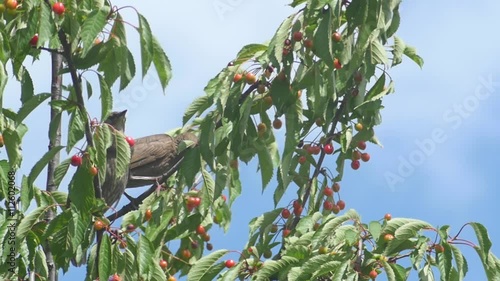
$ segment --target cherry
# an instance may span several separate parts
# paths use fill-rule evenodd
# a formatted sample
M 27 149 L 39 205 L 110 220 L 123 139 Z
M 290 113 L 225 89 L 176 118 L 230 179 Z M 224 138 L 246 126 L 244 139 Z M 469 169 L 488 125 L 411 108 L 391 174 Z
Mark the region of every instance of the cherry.
M 315 124 L 319 127 L 323 125 L 324 121 L 321 117 L 319 117 L 315 120 Z
M 340 210 L 343 210 L 345 207 L 345 202 L 342 200 L 338 200 L 336 205 L 338 206 Z
M 284 48 L 282 52 L 283 55 L 286 56 L 289 54 L 290 50 L 288 48 Z
M 55 2 L 52 7 L 52 11 L 53 10 L 55 14 L 60 15 L 64 13 L 65 12 L 65 8 L 63 3 L 59 2 Z
M 332 144 L 328 143 L 330 144 L 326 144 L 324 147 L 324 150 L 326 154 L 332 154 L 334 152 L 334 148 Z
M 226 268 L 232 268 L 236 263 L 234 260 L 230 259 L 228 260 L 226 260 L 225 263 Z
M 145 213 L 145 221 L 149 221 L 152 217 L 152 213 L 151 209 L 147 209 Z
M 384 238 L 384 241 L 388 242 L 393 240 L 394 238 L 395 237 L 391 234 L 385 234 L 383 240 Z
M 364 141 L 359 141 L 357 145 L 358 148 L 362 150 L 366 149 L 366 142 Z
M 177 281 L 177 279 L 173 276 L 172 275 L 170 276 L 169 277 L 167 281 Z
M 274 223 L 271 227 L 270 233 L 271 232 L 272 233 L 276 233 L 278 230 L 278 226 L 275 224 Z
M 182 257 L 185 259 L 187 259 L 191 258 L 192 255 L 190 250 L 188 249 L 183 249 L 181 255 L 182 253 Z
M 324 246 L 320 246 L 322 247 L 319 247 L 318 252 L 320 254 L 326 254 L 328 252 L 328 248 Z
M 334 191 L 332 188 L 326 187 L 323 191 L 323 193 L 324 195 L 329 197 L 333 195 Z
M 272 97 L 268 95 L 269 96 L 264 97 L 264 103 L 269 106 L 271 106 L 273 103 Z
M 334 32 L 332 35 L 332 39 L 337 42 L 340 42 L 342 37 L 341 38 L 341 34 L 337 32 Z
M 369 276 L 371 279 L 375 279 L 378 275 L 377 271 L 376 270 L 372 270 L 371 272 L 370 270 Z
M 292 204 L 292 205 L 294 209 L 301 207 L 301 205 L 299 201 L 298 200 L 294 200 Z
M 38 37 L 39 39 L 38 33 L 36 34 L 30 39 L 29 44 L 34 47 L 36 47 L 38 42 Z
M 279 129 L 282 127 L 282 121 L 278 118 L 276 118 L 273 122 L 273 127 L 278 130 Z
M 363 124 L 362 123 L 358 123 L 355 125 L 355 129 L 358 131 L 364 130 L 363 129 Z
M 291 231 L 290 229 L 284 229 L 283 232 L 283 237 L 288 237 L 290 235 Z
M 290 211 L 287 209 L 283 209 L 281 213 L 281 215 L 284 219 L 288 219 L 290 216 Z
M 102 221 L 98 220 L 97 219 L 94 223 L 94 229 L 98 231 L 104 229 L 105 225 Z
M 201 198 L 199 197 L 194 197 L 193 202 L 194 202 L 194 206 L 197 207 L 201 204 Z
M 280 71 L 282 72 L 278 73 L 277 78 L 278 80 L 283 81 L 287 78 L 286 75 L 286 74 L 284 71 Z
M 340 212 L 340 209 L 338 205 L 334 204 L 332 209 L 332 213 L 337 214 Z
M 135 140 L 131 137 L 129 136 L 128 135 L 125 139 L 131 148 L 132 147 L 135 145 Z
M 226 195 L 222 194 L 221 197 L 223 200 L 223 201 L 227 201 L 227 199 Z
M 359 90 L 356 88 L 354 88 L 351 93 L 352 96 L 355 97 L 359 94 Z
M 233 66 L 234 66 L 234 61 L 230 61 L 227 65 L 228 67 Z
M 245 79 L 248 85 L 249 84 L 254 84 L 256 82 L 256 78 L 255 74 L 254 74 L 250 72 L 249 72 L 245 75 Z
M 5 6 L 8 8 L 6 9 L 13 10 L 17 9 L 18 4 L 17 0 L 6 0 L 5 2 Z
M 202 235 L 206 234 L 206 232 L 205 228 L 201 225 L 199 225 L 196 229 L 196 233 L 200 235 Z
M 355 84 L 359 84 L 362 81 L 363 77 L 361 73 L 362 72 L 357 71 L 354 75 L 354 81 L 357 83 Z
M 257 91 L 259 94 L 263 94 L 266 90 L 266 86 L 263 84 L 259 84 L 257 88 Z
M 300 156 L 298 159 L 298 161 L 300 164 L 304 164 L 307 160 L 306 156 Z
M 313 226 L 313 230 L 315 231 L 319 229 L 320 225 L 317 221 Z
M 303 39 L 303 35 L 302 32 L 298 31 L 297 31 L 293 33 L 293 39 L 296 41 L 301 41 Z
M 335 58 L 334 61 L 334 65 L 335 69 L 341 69 L 342 67 L 341 63 L 340 63 L 339 59 Z
M 206 249 L 210 251 L 213 250 L 213 244 L 209 243 L 206 244 Z
M 361 156 L 361 160 L 364 162 L 368 162 L 370 159 L 370 155 L 367 153 L 362 153 Z
M 295 216 L 300 216 L 303 210 L 303 207 L 301 206 L 297 207 L 299 208 L 294 208 L 293 213 L 294 211 Z
M 95 176 L 98 174 L 98 168 L 94 166 L 90 167 L 89 171 L 90 175 Z
M 191 244 L 191 248 L 193 249 L 197 249 L 199 245 L 197 241 L 192 241 Z
M 243 77 L 242 74 L 238 73 L 234 75 L 233 82 L 235 83 L 239 82 L 242 78 Z
M 321 147 L 316 145 L 311 147 L 312 153 L 312 154 L 317 155 L 321 152 Z
M 297 99 L 300 99 L 302 94 L 302 90 L 298 90 L 297 93 Z
M 384 219 L 387 221 L 390 221 L 392 219 L 392 215 L 389 213 L 388 213 L 384 215 Z
M 357 160 L 361 159 L 361 153 L 359 151 L 355 150 L 354 152 L 353 150 L 352 156 L 352 160 Z
M 121 279 L 118 274 L 115 273 L 115 274 L 111 276 L 108 280 L 109 281 L 121 281 Z
M 331 201 L 324 201 L 323 206 L 324 209 L 327 210 L 331 211 L 333 209 L 334 205 Z
M 126 228 L 127 233 L 128 232 L 131 232 L 135 230 L 135 228 L 136 228 L 134 224 L 128 224 Z
M 339 192 L 340 190 L 340 184 L 338 183 L 334 183 L 332 187 L 333 191 L 335 192 Z
M 211 238 L 209 234 L 206 233 L 202 235 L 202 239 L 206 242 L 210 241 L 210 237 Z
M 73 155 L 71 159 L 71 165 L 74 166 L 80 166 L 82 163 L 82 157 L 78 155 Z
M 443 246 L 439 244 L 435 244 L 434 247 L 435 251 L 438 253 L 442 253 L 444 252 L 444 248 Z
M 0 133 L 0 147 L 3 147 L 4 145 L 4 140 L 2 135 Z
M 167 268 L 168 264 L 167 261 L 166 261 L 162 259 L 163 260 L 160 260 L 159 264 L 162 269 L 163 269 Z
M 308 49 L 312 49 L 313 47 L 313 41 L 311 39 L 308 39 L 304 40 L 304 46 Z
M 286 46 L 290 46 L 291 44 L 291 40 L 290 39 L 286 39 L 284 42 L 285 47 Z
M 360 166 L 360 164 L 359 160 L 353 160 L 351 163 L 351 168 L 354 170 L 358 170 Z

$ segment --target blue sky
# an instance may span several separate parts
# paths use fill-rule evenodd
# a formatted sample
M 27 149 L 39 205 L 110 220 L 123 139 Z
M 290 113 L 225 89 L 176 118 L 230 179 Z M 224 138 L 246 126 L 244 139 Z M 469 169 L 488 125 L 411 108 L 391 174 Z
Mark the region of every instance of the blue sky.
M 408 60 L 390 72 L 396 83 L 396 93 L 384 100 L 383 124 L 375 131 L 385 147 L 367 146 L 372 159 L 357 171 L 346 170 L 341 195 L 348 208 L 355 208 L 362 216 L 364 221 L 377 220 L 389 212 L 395 217 L 415 217 L 437 226 L 450 224 L 454 234 L 464 222 L 475 221 L 482 223 L 487 227 L 494 242 L 493 251 L 500 256 L 500 230 L 496 216 L 500 211 L 496 158 L 500 153 L 498 146 L 500 131 L 495 123 L 494 114 L 500 110 L 499 90 L 500 86 L 500 57 L 497 52 L 500 42 L 498 35 L 500 2 L 495 0 L 469 1 L 405 1 L 402 5 L 402 22 L 398 35 L 407 43 L 415 46 L 426 62 L 422 70 Z M 133 5 L 148 18 L 155 36 L 159 39 L 172 63 L 174 76 L 164 96 L 154 75 L 149 75 L 143 85 L 138 78 L 124 91 L 115 96 L 115 107 L 128 109 L 127 133 L 135 137 L 164 132 L 181 125 L 182 112 L 194 98 L 203 94 L 203 86 L 232 59 L 244 44 L 264 42 L 271 38 L 281 21 L 292 12 L 286 1 L 209 0 L 192 7 L 180 1 L 173 1 L 167 5 L 164 1 L 152 0 L 139 5 L 134 1 L 121 1 L 119 5 Z M 226 235 L 216 230 L 211 234 L 214 248 L 241 249 L 247 241 L 249 219 L 273 208 L 272 199 L 273 182 L 262 194 L 260 179 L 255 177 L 256 165 L 239 165 L 243 183 L 243 193 L 234 206 L 232 227 Z M 48 107 L 41 107 L 26 121 L 30 129 L 23 145 L 24 159 L 22 172 L 27 174 L 35 162 L 46 150 Z M 37 92 L 50 92 L 50 82 L 46 74 L 49 67 L 47 55 L 43 60 L 30 67 Z M 465 280 L 486 280 L 477 255 L 472 251 L 464 248 L 469 264 L 469 272 Z M 5 97 L 6 106 L 15 108 L 19 107 L 18 84 L 10 82 Z M 73 269 L 59 280 L 78 280 L 83 279 L 81 269 Z M 412 171 L 408 173 L 397 172 L 403 162 L 420 160 L 411 165 Z M 94 97 L 90 103 L 92 115 L 99 118 L 98 99 Z M 389 174 L 400 176 L 402 181 L 392 185 L 386 180 Z M 433 143 L 434 147 L 426 155 L 418 143 Z M 136 18 L 130 10 L 124 15 L 134 23 Z M 214 9 L 220 3 L 230 8 L 224 11 Z M 281 201 L 285 206 L 293 197 L 292 193 Z M 132 46 L 132 50 L 138 59 L 139 53 L 137 44 Z M 130 42 L 138 42 L 135 34 L 130 31 Z M 42 177 L 37 183 L 41 188 L 45 181 Z M 442 136 L 429 141 L 439 131 Z M 471 238 L 472 230 L 465 232 Z M 417 280 L 414 274 L 409 280 Z

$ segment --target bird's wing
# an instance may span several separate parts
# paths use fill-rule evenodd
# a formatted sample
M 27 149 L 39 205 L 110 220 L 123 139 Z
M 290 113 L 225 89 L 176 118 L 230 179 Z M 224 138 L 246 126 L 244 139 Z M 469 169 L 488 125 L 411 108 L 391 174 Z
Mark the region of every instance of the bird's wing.
M 164 134 L 158 134 L 137 139 L 133 148 L 130 165 L 130 170 L 132 174 L 137 175 L 146 176 L 149 174 L 148 171 L 143 171 L 146 173 L 141 173 L 142 168 L 154 166 L 156 162 L 167 157 L 167 154 L 175 150 L 176 145 L 173 138 L 168 135 Z

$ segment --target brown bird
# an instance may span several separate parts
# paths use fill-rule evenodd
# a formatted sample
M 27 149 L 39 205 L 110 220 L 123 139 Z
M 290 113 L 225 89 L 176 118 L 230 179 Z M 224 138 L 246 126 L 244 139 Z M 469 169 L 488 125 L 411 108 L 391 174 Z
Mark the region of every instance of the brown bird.
M 164 134 L 157 134 L 136 139 L 133 147 L 129 170 L 129 178 L 126 188 L 133 188 L 156 183 L 166 174 L 173 169 L 177 169 L 180 167 L 177 165 L 184 157 L 186 150 L 179 152 L 179 144 L 183 141 L 189 141 L 186 145 L 193 146 L 198 144 L 198 138 L 192 133 L 186 132 L 174 137 Z
M 107 149 L 106 172 L 105 179 L 103 183 L 101 184 L 102 196 L 108 206 L 113 206 L 113 204 L 117 203 L 123 194 L 127 183 L 128 177 L 128 170 L 121 176 L 117 178 L 116 169 L 116 142 L 114 139 L 111 146 Z M 110 125 L 116 130 L 124 134 L 126 117 L 125 116 L 127 110 L 119 112 L 112 112 L 105 122 Z

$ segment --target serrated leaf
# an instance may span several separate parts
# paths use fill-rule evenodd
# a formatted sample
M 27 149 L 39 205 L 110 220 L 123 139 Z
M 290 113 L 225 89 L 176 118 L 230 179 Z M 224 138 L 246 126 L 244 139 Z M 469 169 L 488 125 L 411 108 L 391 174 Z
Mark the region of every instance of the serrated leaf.
M 66 174 L 70 165 L 71 159 L 69 158 L 67 159 L 66 159 L 62 162 L 55 168 L 54 175 L 54 183 L 56 187 L 60 187 L 59 186 L 62 180 Z
M 27 70 L 24 70 L 22 75 L 23 75 L 21 82 L 21 101 L 23 105 L 23 107 L 25 107 L 27 102 L 33 98 L 34 92 L 33 82 L 29 73 Z M 17 118 L 15 123 L 21 123 L 25 116 L 20 120 L 19 121 L 20 117 L 18 116 L 18 120 Z M 18 111 L 18 115 L 21 113 L 19 112 Z M 38 105 L 34 106 L 35 107 Z M 20 110 L 21 111 L 22 107 Z
M 43 206 L 37 208 L 29 213 L 28 215 L 23 218 L 17 227 L 16 238 L 19 243 L 25 239 L 28 233 L 35 224 L 36 223 L 40 220 L 41 220 L 47 210 L 47 206 Z
M 424 62 L 422 58 L 416 54 L 416 49 L 413 47 L 407 45 L 404 51 L 404 54 L 412 60 L 421 68 L 423 67 Z
M 172 77 L 172 69 L 170 61 L 161 46 L 158 40 L 153 36 L 153 62 L 161 84 L 164 91 Z
M 397 239 L 401 240 L 405 240 L 409 238 L 413 237 L 420 231 L 425 228 L 431 228 L 432 226 L 426 222 L 418 220 L 412 220 L 407 222 L 403 225 L 399 227 L 395 230 L 394 235 Z M 389 226 L 389 222 L 386 228 L 386 230 Z
M 259 162 L 259 169 L 261 170 L 262 188 L 262 189 L 266 189 L 265 188 L 272 178 L 273 174 L 273 162 L 271 154 L 267 147 L 265 147 L 262 143 L 258 143 L 254 146 L 257 151 L 258 158 Z
M 153 45 L 153 36 L 148 22 L 145 17 L 138 13 L 139 27 L 138 31 L 140 36 L 141 57 L 142 67 L 142 77 L 144 78 L 150 66 L 153 59 L 153 52 L 154 54 Z
M 102 280 L 107 280 L 110 275 L 112 274 L 111 269 L 112 258 L 111 257 L 111 243 L 110 239 L 108 235 L 103 235 L 101 241 L 99 252 L 98 268 L 99 270 L 99 279 Z
M 207 274 L 213 266 L 215 266 L 217 261 L 229 252 L 226 250 L 218 250 L 213 252 L 197 261 L 189 271 L 187 276 L 188 280 L 199 281 L 209 280 L 205 278 Z
M 114 138 L 116 145 L 116 169 L 115 171 L 117 179 L 128 173 L 131 156 L 130 146 L 126 140 L 122 133 L 115 131 Z
M 233 63 L 237 65 L 247 61 L 261 54 L 266 51 L 268 46 L 267 45 L 259 44 L 250 44 L 245 46 L 239 51 L 237 55 L 237 59 Z
M 83 48 L 82 52 L 82 56 L 85 56 L 92 47 L 95 39 L 98 35 L 104 28 L 106 24 L 108 13 L 109 8 L 104 7 L 98 10 L 94 10 L 86 19 L 83 23 L 80 34 L 82 42 Z
M 50 161 L 54 158 L 54 156 L 60 152 L 64 147 L 62 146 L 55 146 L 57 147 L 52 147 L 49 151 L 44 154 L 40 160 L 35 164 L 31 170 L 28 179 L 29 177 L 28 185 L 32 185 L 38 176 L 48 163 Z
M 107 83 L 103 76 L 99 75 L 98 78 L 99 78 L 100 88 L 101 111 L 101 120 L 105 120 L 110 114 L 112 110 L 113 104 L 113 98 L 110 87 Z
M 68 128 L 68 138 L 67 142 L 66 151 L 68 154 L 73 149 L 74 145 L 84 137 L 84 122 L 81 115 L 79 110 L 76 110 L 72 112 L 69 123 Z

